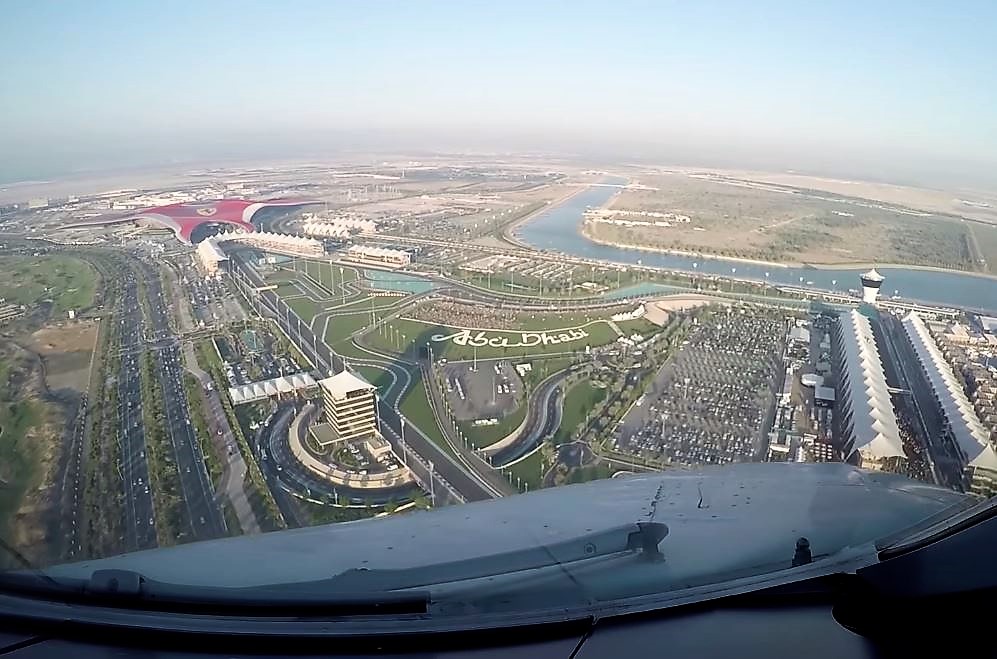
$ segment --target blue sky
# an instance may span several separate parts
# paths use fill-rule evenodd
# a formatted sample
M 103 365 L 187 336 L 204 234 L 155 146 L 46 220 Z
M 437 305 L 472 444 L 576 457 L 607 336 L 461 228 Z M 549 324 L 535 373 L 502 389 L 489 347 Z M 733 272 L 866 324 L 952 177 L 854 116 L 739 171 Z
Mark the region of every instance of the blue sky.
M 54 172 L 205 158 L 313 155 L 345 148 L 550 150 L 685 163 L 793 168 L 900 179 L 985 180 L 997 171 L 997 2 L 711 2 L 707 0 L 640 2 L 306 2 L 117 1 L 57 2 L 35 1 L 3 4 L 0 23 L 0 180 Z

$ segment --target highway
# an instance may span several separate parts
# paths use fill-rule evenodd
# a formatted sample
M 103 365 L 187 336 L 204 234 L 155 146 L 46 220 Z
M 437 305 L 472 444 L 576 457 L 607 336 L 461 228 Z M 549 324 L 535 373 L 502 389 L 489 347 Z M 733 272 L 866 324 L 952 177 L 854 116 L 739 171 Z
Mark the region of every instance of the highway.
M 143 319 L 138 297 L 138 285 L 135 273 L 130 270 L 126 276 L 117 329 L 121 350 L 119 371 L 117 375 L 118 421 L 121 450 L 121 468 L 125 494 L 125 547 L 130 551 L 154 548 L 158 546 L 154 517 L 153 495 L 150 490 L 142 403 L 140 369 L 140 357 L 143 350 Z
M 72 558 L 82 551 L 82 545 L 80 538 L 81 519 L 85 513 L 81 505 L 80 495 L 83 491 L 83 471 L 84 449 L 86 445 L 86 426 L 89 418 L 88 411 L 88 394 L 82 393 L 77 414 L 72 429 L 70 444 L 67 450 L 67 463 L 62 478 L 62 488 L 64 519 L 68 532 L 64 550 L 67 557 Z M 71 481 L 73 487 L 68 487 Z
M 410 462 L 410 466 L 418 478 L 438 479 L 431 489 L 439 499 L 442 492 L 451 487 L 455 490 L 459 500 L 473 501 L 494 498 L 490 492 L 417 428 L 407 424 L 403 432 L 400 415 L 394 404 L 378 401 L 382 433 L 400 456 L 408 446 L 429 467 L 425 476 Z M 321 340 L 317 339 L 309 327 L 272 291 L 255 291 L 266 284 L 263 279 L 235 253 L 232 257 L 232 270 L 233 280 L 259 314 L 272 317 L 301 351 L 306 355 L 324 376 L 343 370 L 342 359 Z M 409 382 L 412 376 L 408 369 L 397 362 L 385 360 L 381 365 L 391 370 L 400 381 Z
M 178 473 L 191 539 L 203 540 L 227 536 L 226 526 L 208 476 L 200 445 L 191 422 L 183 379 L 184 370 L 178 341 L 171 331 L 167 307 L 168 299 L 164 295 L 160 276 L 155 267 L 145 262 L 140 262 L 139 268 L 143 276 L 149 307 L 149 325 L 146 339 L 150 344 L 155 371 L 161 388 L 166 432 L 170 439 L 174 452 L 174 465 Z

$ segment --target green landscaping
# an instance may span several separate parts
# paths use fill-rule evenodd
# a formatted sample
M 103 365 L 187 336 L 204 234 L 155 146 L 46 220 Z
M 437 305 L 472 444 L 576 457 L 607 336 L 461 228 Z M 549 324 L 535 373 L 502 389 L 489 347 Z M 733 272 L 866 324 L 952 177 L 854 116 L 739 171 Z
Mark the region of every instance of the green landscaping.
M 637 333 L 646 338 L 648 336 L 658 331 L 661 327 L 643 318 L 639 318 L 634 320 L 622 321 L 617 321 L 616 324 L 624 334 L 628 336 L 634 333 Z
M 0 295 L 9 303 L 31 305 L 51 300 L 55 313 L 64 313 L 70 309 L 79 311 L 90 307 L 93 302 L 97 281 L 97 272 L 88 262 L 79 259 L 58 255 L 34 256 L 0 256 Z
M 350 343 L 350 338 L 353 333 L 370 325 L 370 313 L 361 313 L 333 316 L 328 325 L 328 330 L 324 337 L 325 342 L 336 352 L 343 353 Z
M 979 252 L 979 256 L 986 262 L 978 264 L 980 270 L 993 274 L 997 274 L 997 226 L 984 225 L 978 224 L 967 224 L 967 228 L 971 229 L 972 235 Z
M 227 395 L 220 393 L 220 398 L 227 420 L 248 468 L 246 485 L 247 497 L 264 531 L 285 528 L 286 524 L 282 518 L 243 431 L 241 420 Z M 219 392 L 224 392 L 228 385 L 215 347 L 210 339 L 194 341 L 198 365 L 211 376 L 215 386 Z M 239 409 L 246 409 L 246 405 Z
M 189 528 L 191 520 L 185 519 L 180 479 L 177 471 L 173 448 L 164 431 L 164 418 L 162 392 L 154 375 L 155 369 L 151 353 L 145 351 L 140 358 L 140 381 L 142 416 L 149 474 L 149 484 L 153 493 L 157 538 L 159 546 L 172 546 L 182 539 L 185 529 Z
M 334 284 L 337 289 L 345 282 L 356 282 L 359 277 L 358 271 L 352 267 L 342 266 L 323 261 L 317 261 L 306 259 L 298 259 L 293 262 L 294 270 L 289 271 L 308 275 L 311 278 L 327 288 Z
M 518 428 L 525 418 L 527 405 L 523 400 L 512 413 L 498 420 L 497 425 L 485 426 L 476 426 L 470 421 L 458 421 L 461 431 L 475 448 L 484 448 L 504 438 Z
M 393 319 L 374 332 L 363 335 L 363 341 L 372 347 L 389 352 L 413 354 L 416 346 L 421 347 L 427 343 L 431 344 L 435 358 L 445 357 L 450 360 L 504 358 L 520 358 L 535 355 L 584 352 L 586 346 L 595 347 L 614 342 L 618 336 L 606 320 L 596 320 L 574 326 L 565 324 L 571 319 L 565 319 L 549 323 L 537 322 L 528 324 L 528 328 L 516 331 L 500 330 L 469 330 L 469 340 L 462 346 L 449 339 L 433 341 L 434 336 L 448 337 L 465 331 L 456 328 L 406 319 Z M 522 346 L 524 340 L 531 342 L 538 340 L 532 337 L 523 338 L 523 333 L 537 333 L 543 332 L 559 341 Z M 561 336 L 570 337 L 572 332 L 584 331 L 588 336 L 560 342 Z M 470 340 L 479 342 L 478 338 L 487 339 L 490 343 L 476 348 L 470 344 Z M 504 342 L 508 345 L 500 346 L 490 345 Z
M 223 457 L 219 455 L 213 441 L 211 441 L 210 432 L 207 425 L 207 418 L 204 406 L 204 393 L 199 380 L 189 373 L 184 373 L 184 385 L 195 435 L 198 440 L 211 482 L 217 487 L 223 471 L 222 463 Z
M 12 385 L 11 370 L 9 362 L 0 362 L 0 482 L 0 537 L 7 539 L 13 537 L 9 525 L 18 511 L 26 492 L 39 486 L 41 477 L 40 467 L 41 449 L 37 438 L 32 431 L 40 424 L 42 411 L 40 402 L 21 399 L 18 391 Z M 0 566 L 6 566 L 10 557 L 6 556 L 0 560 Z
M 282 298 L 294 297 L 304 295 L 304 294 L 298 287 L 298 286 L 291 282 L 283 283 L 278 285 L 275 292 Z
M 380 310 L 397 306 L 403 298 L 395 296 L 380 296 L 376 297 L 367 295 L 360 295 L 352 298 L 347 297 L 347 302 L 344 304 L 334 299 L 329 308 L 334 309 L 338 312 L 360 312 L 374 310 Z
M 588 379 L 583 379 L 570 387 L 564 397 L 562 408 L 563 412 L 561 422 L 553 437 L 553 444 L 561 444 L 575 439 L 574 435 L 587 420 L 592 412 L 596 410 L 607 394 L 607 389 L 594 387 Z
M 417 375 L 413 377 L 412 384 L 401 400 L 399 408 L 407 423 L 415 426 L 441 449 L 453 456 L 456 455 L 444 438 L 430 405 L 426 388 L 421 376 Z
M 517 476 L 527 487 L 523 488 L 533 491 L 541 488 L 543 472 L 546 468 L 544 461 L 543 450 L 538 450 L 532 454 L 503 471 L 511 473 L 515 484 Z
M 314 316 L 323 310 L 323 306 L 315 302 L 311 298 L 305 297 L 299 297 L 290 299 L 285 301 L 292 310 L 306 323 L 310 323 Z
M 377 388 L 382 399 L 388 388 L 392 383 L 390 372 L 388 370 L 370 366 L 360 366 L 350 367 L 356 371 Z

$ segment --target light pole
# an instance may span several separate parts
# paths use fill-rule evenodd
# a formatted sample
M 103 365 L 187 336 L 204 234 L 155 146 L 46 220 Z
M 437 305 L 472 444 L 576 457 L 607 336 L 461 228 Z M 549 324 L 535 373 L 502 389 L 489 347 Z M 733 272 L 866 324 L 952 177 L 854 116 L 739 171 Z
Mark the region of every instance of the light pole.
M 430 485 L 430 495 L 432 506 L 436 508 L 435 491 L 435 480 L 434 463 L 431 461 L 429 461 Z
M 400 440 L 403 463 L 407 468 L 407 453 L 405 445 L 405 418 L 402 416 L 400 416 Z

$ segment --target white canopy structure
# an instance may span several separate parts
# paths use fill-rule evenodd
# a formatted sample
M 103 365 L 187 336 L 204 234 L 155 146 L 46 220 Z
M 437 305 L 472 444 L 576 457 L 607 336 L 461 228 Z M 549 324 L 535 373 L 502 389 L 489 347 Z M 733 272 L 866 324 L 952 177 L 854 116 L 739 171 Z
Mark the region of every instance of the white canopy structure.
M 862 459 L 862 466 L 870 467 L 887 458 L 905 457 L 896 417 L 869 319 L 857 311 L 853 310 L 839 318 L 839 325 L 842 365 L 840 384 L 844 390 L 841 401 L 844 423 L 849 441 L 845 448 L 846 459 L 858 451 Z
M 295 392 L 318 386 L 315 380 L 309 373 L 300 373 L 231 388 L 227 391 L 234 405 L 253 402 L 275 396 L 291 394 Z
M 922 369 L 932 389 L 941 411 L 945 417 L 953 439 L 964 459 L 966 466 L 982 468 L 997 472 L 997 456 L 989 440 L 989 432 L 980 420 L 967 396 L 959 379 L 951 366 L 946 360 L 922 319 L 915 313 L 910 313 L 902 322 L 908 338 L 917 354 Z

